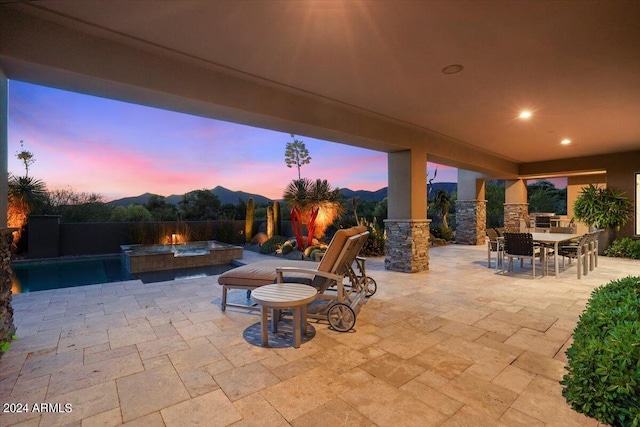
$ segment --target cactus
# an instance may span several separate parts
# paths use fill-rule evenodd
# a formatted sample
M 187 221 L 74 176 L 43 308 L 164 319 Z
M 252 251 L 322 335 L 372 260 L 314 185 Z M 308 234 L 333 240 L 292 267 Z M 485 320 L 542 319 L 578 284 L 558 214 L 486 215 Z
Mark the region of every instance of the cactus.
M 267 237 L 270 238 L 274 236 L 274 212 L 273 207 L 269 206 L 266 213 L 267 215 L 267 225 L 266 229 L 267 233 Z
M 278 201 L 274 201 L 273 207 L 274 225 L 274 231 L 275 235 L 282 235 L 282 223 L 281 216 L 280 205 Z
M 360 224 L 360 221 L 357 212 L 357 200 L 355 196 L 352 200 L 353 209 L 354 213 L 354 217 L 356 224 Z
M 293 246 L 291 242 L 288 242 L 284 243 L 281 249 L 283 255 L 285 255 L 293 251 Z
M 247 202 L 246 208 L 245 231 L 245 242 L 250 243 L 253 236 L 254 222 L 254 202 L 253 198 L 249 198 Z

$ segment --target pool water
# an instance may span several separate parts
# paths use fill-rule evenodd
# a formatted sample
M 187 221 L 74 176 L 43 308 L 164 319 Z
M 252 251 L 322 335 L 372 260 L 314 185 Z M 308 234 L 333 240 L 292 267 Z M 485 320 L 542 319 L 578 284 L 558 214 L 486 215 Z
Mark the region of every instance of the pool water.
M 235 266 L 230 264 L 214 266 L 131 274 L 123 267 L 120 255 L 101 257 L 77 258 L 66 260 L 36 261 L 12 262 L 12 268 L 15 274 L 12 278 L 12 289 L 14 294 L 46 290 L 139 279 L 144 283 L 149 283 L 207 276 L 220 274 Z

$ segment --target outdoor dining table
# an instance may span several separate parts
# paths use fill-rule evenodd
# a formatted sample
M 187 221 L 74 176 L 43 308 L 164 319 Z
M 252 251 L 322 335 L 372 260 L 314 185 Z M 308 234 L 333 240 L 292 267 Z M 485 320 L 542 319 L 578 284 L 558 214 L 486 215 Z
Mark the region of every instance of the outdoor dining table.
M 554 257 L 555 277 L 558 278 L 559 274 L 558 256 L 559 244 L 563 242 L 567 242 L 580 236 L 576 234 L 562 233 L 547 233 L 536 232 L 532 233 L 531 232 L 533 241 L 536 242 L 546 244 L 554 244 Z

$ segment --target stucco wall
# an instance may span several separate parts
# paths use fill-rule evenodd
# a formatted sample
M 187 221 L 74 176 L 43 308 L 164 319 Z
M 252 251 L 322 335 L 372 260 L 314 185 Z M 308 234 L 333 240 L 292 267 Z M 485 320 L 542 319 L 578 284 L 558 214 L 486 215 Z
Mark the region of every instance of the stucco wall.
M 604 183 L 609 187 L 624 191 L 631 201 L 635 201 L 635 174 L 640 172 L 640 151 L 633 151 L 624 153 L 576 158 L 524 164 L 520 165 L 520 172 L 522 176 L 560 176 L 564 174 L 572 177 L 569 185 L 576 186 L 581 184 L 585 185 L 589 183 L 600 184 Z M 634 220 L 628 222 L 618 233 L 619 237 L 633 236 L 635 232 L 634 227 Z M 576 195 L 570 196 L 568 193 L 568 208 L 573 205 Z M 580 188 L 571 190 L 577 192 Z
M 602 187 L 606 187 L 606 177 L 603 173 L 597 175 L 586 175 L 569 177 L 567 188 L 567 217 L 570 219 L 574 217 L 573 208 L 575 201 L 583 188 L 588 186 L 590 183 Z M 580 222 L 576 222 L 577 226 L 577 233 L 582 234 L 587 233 L 589 229 L 588 225 Z

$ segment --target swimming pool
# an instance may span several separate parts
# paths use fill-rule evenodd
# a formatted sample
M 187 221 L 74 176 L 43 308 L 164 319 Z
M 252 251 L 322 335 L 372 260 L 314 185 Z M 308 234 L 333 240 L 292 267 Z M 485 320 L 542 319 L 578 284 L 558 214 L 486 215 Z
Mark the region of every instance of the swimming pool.
M 177 269 L 154 272 L 130 274 L 123 266 L 122 260 L 120 255 L 87 257 L 40 261 L 13 261 L 12 266 L 14 273 L 12 280 L 12 290 L 14 294 L 46 290 L 139 279 L 144 283 L 148 283 L 206 276 L 221 274 L 235 266 L 231 264 L 192 268 Z

